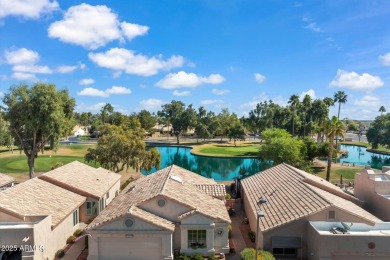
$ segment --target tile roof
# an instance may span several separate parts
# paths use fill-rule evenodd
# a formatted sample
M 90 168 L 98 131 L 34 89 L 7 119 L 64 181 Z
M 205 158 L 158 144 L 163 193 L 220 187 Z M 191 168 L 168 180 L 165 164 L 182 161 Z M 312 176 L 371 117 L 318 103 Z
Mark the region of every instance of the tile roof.
M 52 227 L 56 226 L 84 202 L 86 198 L 77 194 L 37 178 L 33 178 L 4 191 L 0 192 L 0 211 L 2 211 L 16 216 L 22 219 L 28 216 L 52 215 Z
M 57 185 L 69 190 L 85 196 L 93 197 L 96 199 L 100 199 L 115 183 L 119 181 L 121 177 L 120 175 L 105 169 L 101 168 L 95 168 L 77 161 L 75 161 L 55 169 L 39 176 L 39 178 Z
M 207 194 L 214 197 L 225 197 L 226 194 L 226 190 L 225 185 L 221 184 L 196 184 L 195 186 Z
M 150 213 L 139 208 L 139 207 L 134 206 L 130 208 L 129 212 L 130 214 L 146 221 L 157 226 L 164 228 L 173 232 L 175 228 L 175 224 L 167 220 L 156 215 Z
M 140 208 L 142 203 L 155 197 L 161 195 L 186 206 L 190 208 L 190 211 L 197 210 L 201 213 L 214 219 L 218 219 L 222 221 L 230 222 L 224 202 L 209 195 L 199 190 L 196 186 L 206 182 L 209 185 L 218 185 L 215 181 L 201 176 L 173 164 L 172 166 L 162 169 L 152 174 L 139 179 L 129 184 L 95 219 L 88 227 L 90 229 L 94 228 L 102 224 L 120 217 Z M 145 216 L 143 219 L 148 220 Z M 143 217 L 139 215 L 137 217 Z
M 331 184 L 323 179 L 295 168 L 287 164 L 280 164 L 269 169 L 241 180 L 242 187 L 250 202 L 249 206 L 255 215 L 258 209 L 262 209 L 267 217 L 261 218 L 260 230 L 266 231 L 298 219 L 321 211 L 332 206 L 338 207 L 352 214 L 359 212 L 361 219 L 371 223 L 379 221 L 378 219 L 355 204 L 361 204 L 361 202 L 354 197 L 344 193 L 341 189 Z M 268 202 L 260 205 L 256 205 L 261 197 L 266 198 Z
M 15 182 L 15 179 L 12 177 L 8 175 L 0 173 L 0 187 L 7 185 L 11 183 Z

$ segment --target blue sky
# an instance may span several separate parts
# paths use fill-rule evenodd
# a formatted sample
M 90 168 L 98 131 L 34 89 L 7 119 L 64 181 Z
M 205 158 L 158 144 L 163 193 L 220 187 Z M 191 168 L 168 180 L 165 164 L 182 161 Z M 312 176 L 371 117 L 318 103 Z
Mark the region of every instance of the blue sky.
M 389 20 L 390 6 L 386 0 L 332 0 L 326 1 L 250 0 L 230 1 L 223 0 L 117 1 L 0 0 L 0 95 L 6 93 L 10 86 L 24 82 L 30 84 L 37 81 L 53 83 L 59 88 L 68 88 L 77 103 L 77 111 L 98 112 L 105 103 L 111 103 L 118 112 L 129 113 L 145 109 L 156 112 L 165 103 L 176 100 L 218 112 L 225 107 L 241 116 L 246 114 L 259 102 L 271 99 L 276 103 L 286 105 L 288 98 L 293 94 L 303 95 L 307 93 L 316 98 L 332 97 L 336 91 L 341 90 L 348 94 L 348 103 L 343 105 L 342 118 L 363 119 L 372 119 L 379 114 L 378 109 L 383 104 L 390 112 L 390 24 Z M 330 114 L 337 113 L 334 106 Z

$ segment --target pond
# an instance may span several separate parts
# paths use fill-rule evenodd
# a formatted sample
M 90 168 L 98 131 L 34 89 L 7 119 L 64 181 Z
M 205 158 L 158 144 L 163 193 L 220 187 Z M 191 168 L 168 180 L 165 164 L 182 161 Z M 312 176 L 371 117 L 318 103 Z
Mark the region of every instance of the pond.
M 262 171 L 262 164 L 260 160 L 253 158 L 231 158 L 198 156 L 190 153 L 192 148 L 173 146 L 159 146 L 156 147 L 161 155 L 161 162 L 160 169 L 161 169 L 174 164 L 208 178 L 212 178 L 218 181 L 227 181 L 232 180 L 235 178 L 240 178 L 254 174 Z M 154 167 L 150 173 L 157 171 Z M 142 173 L 145 175 L 147 174 L 144 170 Z
M 340 160 L 341 162 L 353 164 L 358 165 L 372 165 L 370 166 L 377 169 L 381 169 L 383 165 L 390 165 L 390 155 L 386 155 L 382 154 L 368 152 L 365 147 L 363 147 L 352 145 L 341 145 L 341 150 L 346 150 L 348 151 L 348 155 L 346 157 L 342 157 Z

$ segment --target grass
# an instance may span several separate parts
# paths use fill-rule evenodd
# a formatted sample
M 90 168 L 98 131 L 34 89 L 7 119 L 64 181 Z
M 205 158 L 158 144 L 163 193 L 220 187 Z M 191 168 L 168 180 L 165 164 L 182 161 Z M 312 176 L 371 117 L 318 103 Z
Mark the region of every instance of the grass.
M 258 152 L 259 148 L 259 143 L 245 142 L 238 142 L 236 147 L 233 143 L 219 144 L 206 144 L 198 145 L 193 148 L 192 153 L 199 155 L 222 156 L 256 156 Z
M 77 160 L 84 163 L 84 156 L 86 153 L 88 148 L 96 146 L 94 145 L 77 145 L 59 145 L 57 152 L 51 151 L 44 151 L 44 153 L 39 153 L 39 154 L 35 161 L 35 171 L 36 173 L 49 171 L 57 163 L 67 164 L 73 161 Z M 17 150 L 12 153 L 8 151 L 2 152 L 0 154 L 0 172 L 8 174 L 13 177 L 19 182 L 25 180 L 28 176 L 29 169 L 27 162 L 27 158 L 24 153 Z M 94 167 L 98 165 L 88 164 Z

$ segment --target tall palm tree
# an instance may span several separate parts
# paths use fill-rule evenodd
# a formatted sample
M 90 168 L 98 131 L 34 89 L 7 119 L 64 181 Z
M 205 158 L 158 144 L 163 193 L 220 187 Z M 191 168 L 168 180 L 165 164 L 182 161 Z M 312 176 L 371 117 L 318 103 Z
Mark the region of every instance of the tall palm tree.
M 338 113 L 338 118 L 337 116 L 338 120 L 340 115 L 340 110 L 341 104 L 345 104 L 347 101 L 348 96 L 346 95 L 344 91 L 339 91 L 334 94 L 334 102 L 338 102 L 339 104 Z
M 379 113 L 380 111 L 382 116 L 384 112 L 385 114 L 386 110 L 384 106 L 381 106 L 379 109 Z
M 292 94 L 288 102 L 291 106 L 293 112 L 292 115 L 292 136 L 296 135 L 294 133 L 295 117 L 297 108 L 299 104 L 299 96 L 294 94 L 293 96 Z
M 330 173 L 331 167 L 334 148 L 334 140 L 335 136 L 339 136 L 344 137 L 345 127 L 343 123 L 334 116 L 332 118 L 326 122 L 325 123 L 324 128 L 325 132 L 329 139 L 329 149 L 328 160 L 326 176 L 326 180 L 329 181 L 330 177 Z

